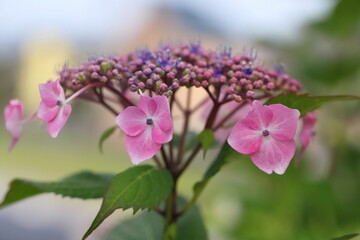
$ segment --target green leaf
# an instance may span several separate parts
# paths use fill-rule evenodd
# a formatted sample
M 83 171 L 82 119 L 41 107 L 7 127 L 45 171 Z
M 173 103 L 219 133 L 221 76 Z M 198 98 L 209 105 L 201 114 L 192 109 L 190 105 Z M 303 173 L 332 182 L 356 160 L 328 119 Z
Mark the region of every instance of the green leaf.
M 186 214 L 182 216 L 178 219 L 178 223 L 176 227 L 176 240 L 207 240 L 208 238 L 207 230 L 202 217 L 200 209 L 195 205 L 193 205 Z M 183 198 L 178 198 L 178 206 L 179 210 L 183 208 L 186 204 L 186 200 Z
M 104 240 L 139 240 L 137 239 L 146 240 L 155 240 L 162 239 L 162 235 L 164 220 L 160 215 L 154 212 L 145 212 L 141 214 L 128 220 L 123 221 L 112 229 L 105 238 Z M 202 219 L 201 213 L 197 206 L 193 206 L 185 215 L 179 218 L 177 223 L 176 230 L 176 240 L 207 240 L 208 238 L 206 229 Z M 178 198 L 178 205 L 179 211 L 185 204 L 185 200 L 182 198 Z
M 330 239 L 333 240 L 346 240 L 351 239 L 359 235 L 360 234 L 357 233 L 353 234 L 349 234 L 339 237 Z
M 96 198 L 100 198 L 102 197 L 108 183 L 113 175 L 109 174 L 98 174 L 87 171 L 83 171 L 70 176 L 61 180 L 57 182 L 42 182 L 32 181 L 21 179 L 17 179 L 13 180 L 10 184 L 10 188 L 7 193 L 4 199 L 0 205 L 0 208 L 30 197 L 40 194 L 45 193 L 53 193 L 61 195 L 65 197 L 78 198 L 85 199 Z
M 171 190 L 173 183 L 171 175 L 167 170 L 147 165 L 143 165 L 130 168 L 123 172 L 118 174 L 112 179 L 106 192 L 100 209 L 92 224 L 82 239 L 85 239 L 110 215 L 117 209 L 121 208 L 124 209 L 133 208 L 135 212 L 141 209 L 151 208 L 160 204 L 162 200 L 168 196 Z
M 194 197 L 196 200 L 207 184 L 210 179 L 217 174 L 225 163 L 227 163 L 227 159 L 230 155 L 234 153 L 234 151 L 227 142 L 225 142 L 216 158 L 205 173 L 202 180 L 196 183 L 193 188 L 194 193 Z
M 205 130 L 201 132 L 198 138 L 203 148 L 203 158 L 205 159 L 206 154 L 209 147 L 214 143 L 215 139 L 213 131 L 209 129 L 205 129 Z
M 307 113 L 317 109 L 318 108 L 327 103 L 338 101 L 356 100 L 360 100 L 359 96 L 344 95 L 330 96 L 310 96 L 307 94 L 295 95 L 297 94 L 281 94 L 269 100 L 265 103 L 266 105 L 275 104 L 282 104 L 290 108 L 297 109 L 299 110 L 302 116 L 307 114 Z
M 124 221 L 122 221 L 113 228 L 106 236 L 103 240 L 140 240 L 138 239 L 145 240 L 157 240 L 162 239 L 161 235 L 162 235 L 163 222 L 163 218 L 158 214 L 154 212 L 144 212 L 139 215 Z
M 108 139 L 115 131 L 117 128 L 118 127 L 114 126 L 112 127 L 111 127 L 104 131 L 100 138 L 98 146 L 99 148 L 99 150 L 102 154 L 103 152 L 103 145 L 104 141 Z

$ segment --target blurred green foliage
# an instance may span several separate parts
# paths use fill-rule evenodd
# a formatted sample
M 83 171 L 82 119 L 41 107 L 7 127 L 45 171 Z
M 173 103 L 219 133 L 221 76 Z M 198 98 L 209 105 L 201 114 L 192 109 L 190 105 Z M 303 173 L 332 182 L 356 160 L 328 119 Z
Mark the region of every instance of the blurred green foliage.
M 360 122 L 360 104 L 343 102 L 323 109 L 318 119 L 317 134 L 316 139 L 328 146 L 329 162 L 330 166 L 319 163 L 320 159 L 313 159 L 314 154 L 305 156 L 301 161 L 299 168 L 292 164 L 287 171 L 284 176 L 270 175 L 264 174 L 254 167 L 250 160 L 242 160 L 237 163 L 231 162 L 231 169 L 227 168 L 236 178 L 226 177 L 224 181 L 216 181 L 223 186 L 220 194 L 218 185 L 212 188 L 214 192 L 206 194 L 210 198 L 215 191 L 217 195 L 225 193 L 226 198 L 231 199 L 241 206 L 241 210 L 236 221 L 220 230 L 231 239 L 250 240 L 267 240 L 290 239 L 294 240 L 323 239 L 330 239 L 348 234 L 360 232 L 360 141 L 355 142 L 349 135 Z M 312 24 L 305 30 L 305 34 L 301 36 L 301 40 L 289 45 L 280 45 L 273 43 L 266 43 L 267 46 L 277 50 L 280 54 L 282 59 L 290 60 L 287 66 L 290 73 L 304 83 L 305 91 L 315 95 L 340 94 L 360 94 L 360 1 L 356 0 L 338 1 L 333 10 L 325 19 Z M 221 222 L 214 214 L 210 214 L 207 221 L 216 223 Z M 326 174 L 313 174 L 315 165 Z

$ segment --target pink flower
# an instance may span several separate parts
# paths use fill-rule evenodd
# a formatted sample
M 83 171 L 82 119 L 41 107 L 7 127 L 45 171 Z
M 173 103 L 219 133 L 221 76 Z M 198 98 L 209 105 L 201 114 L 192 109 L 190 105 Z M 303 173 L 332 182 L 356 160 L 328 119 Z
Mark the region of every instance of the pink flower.
M 56 138 L 58 134 L 65 124 L 70 114 L 72 109 L 65 99 L 64 91 L 60 84 L 58 80 L 56 81 L 48 81 L 47 83 L 39 85 L 39 88 L 41 96 L 41 102 L 39 107 L 37 111 L 37 116 L 42 120 L 48 123 L 48 131 L 52 138 Z
M 14 99 L 10 101 L 10 102 L 6 107 L 4 111 L 4 116 L 6 128 L 10 133 L 12 136 L 12 140 L 9 149 L 10 152 L 19 139 L 22 133 L 23 127 L 23 105 L 19 100 L 15 99 Z
M 311 112 L 309 113 L 303 117 L 303 124 L 299 137 L 300 142 L 302 146 L 298 157 L 296 158 L 301 158 L 301 157 L 306 149 L 313 138 L 314 134 L 315 133 L 313 128 L 317 121 L 315 112 Z
M 298 119 L 300 115 L 298 110 L 288 108 L 285 106 L 280 104 L 276 104 L 265 106 L 259 101 L 255 100 L 252 105 L 252 109 L 245 118 L 239 120 L 234 127 L 228 139 L 229 145 L 237 151 L 243 154 L 250 154 L 251 159 L 256 166 L 266 173 L 271 174 L 273 171 L 278 174 L 283 174 L 288 166 L 295 153 L 296 147 L 295 141 L 293 139 L 296 133 Z
M 136 165 L 145 160 L 152 158 L 160 149 L 163 143 L 171 141 L 173 133 L 173 122 L 171 118 L 169 104 L 167 98 L 163 96 L 157 96 L 153 97 L 141 96 L 137 107 L 133 106 L 128 107 L 120 114 L 116 118 L 116 122 L 121 129 L 125 132 L 125 138 L 126 148 L 132 162 Z

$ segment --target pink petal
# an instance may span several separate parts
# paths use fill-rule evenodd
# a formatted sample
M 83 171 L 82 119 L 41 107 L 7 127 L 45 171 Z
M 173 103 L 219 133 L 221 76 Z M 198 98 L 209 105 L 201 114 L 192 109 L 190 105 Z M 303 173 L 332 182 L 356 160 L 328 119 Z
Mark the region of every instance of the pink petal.
M 163 131 L 160 127 L 156 126 L 153 126 L 152 129 L 152 137 L 153 141 L 159 144 L 161 144 L 166 143 L 171 141 L 173 136 L 173 127 L 172 127 L 167 131 Z
M 269 106 L 273 114 L 273 117 L 271 122 L 267 128 L 272 136 L 273 137 L 279 140 L 288 140 L 293 139 L 296 133 L 298 120 L 300 115 L 299 111 L 295 109 L 291 109 L 283 105 L 279 104 L 274 104 Z
M 147 116 L 149 117 L 154 115 L 156 111 L 158 106 L 157 105 L 156 101 L 153 100 L 156 98 L 161 96 L 151 97 L 145 96 L 141 96 L 138 104 L 138 108 L 139 108 L 144 111 Z
M 156 96 L 152 98 L 156 103 L 157 107 L 156 111 L 153 116 L 154 116 L 154 121 L 155 119 L 157 125 L 164 131 L 168 131 L 169 129 L 173 128 L 173 122 L 171 118 L 170 109 L 168 99 L 164 96 Z
M 299 136 L 299 139 L 301 143 L 304 148 L 307 148 L 313 136 L 313 132 L 314 124 L 315 126 L 317 120 L 316 117 L 315 112 L 310 112 L 312 113 L 309 113 L 303 117 L 303 126 Z
M 257 152 L 261 144 L 262 140 L 262 138 L 261 131 L 257 131 L 252 129 L 247 126 L 244 120 L 239 120 L 234 127 L 231 132 L 230 135 L 227 140 L 230 146 L 237 151 L 243 154 L 251 154 Z
M 317 120 L 316 117 L 315 112 L 311 112 L 309 113 L 303 117 L 303 125 L 301 131 L 299 135 L 299 139 L 301 144 L 302 145 L 299 153 L 296 159 L 298 162 L 304 153 L 306 149 L 310 143 L 314 135 L 314 124 L 315 126 Z
M 142 110 L 137 107 L 131 106 L 127 108 L 116 117 L 116 122 L 117 124 L 125 133 L 126 134 L 130 136 L 136 136 L 142 133 L 147 127 L 146 121 L 147 117 L 143 110 Z
M 23 115 L 23 105 L 20 100 L 15 99 L 11 99 L 9 103 L 5 108 L 4 113 L 4 117 L 5 121 L 9 120 L 10 118 L 14 119 L 12 118 L 22 119 Z
M 65 100 L 64 91 L 61 86 L 58 80 L 56 81 L 48 81 L 48 82 L 44 84 L 40 84 L 39 87 L 41 98 L 42 102 L 46 105 L 50 107 L 55 107 L 53 106 L 57 105 L 57 101 L 61 101 L 64 102 Z
M 60 109 L 60 106 L 56 105 L 52 107 L 50 107 L 46 105 L 42 102 L 41 102 L 38 108 L 37 113 L 38 118 L 39 118 L 43 121 L 48 122 L 53 120 L 57 115 Z
M 23 104 L 18 100 L 11 100 L 10 102 L 5 108 L 4 112 L 5 126 L 12 136 L 12 137 L 17 139 L 21 136 L 22 132 L 23 120 L 22 121 L 23 113 Z
M 295 153 L 296 147 L 295 140 L 281 141 L 275 139 L 270 136 L 262 138 L 264 139 L 259 149 L 256 153 L 250 155 L 251 159 L 256 166 L 263 171 L 269 174 L 271 174 L 273 171 L 278 174 L 283 174 L 287 168 L 289 164 Z
M 250 111 L 245 119 L 246 125 L 255 130 L 262 130 L 268 127 L 273 118 L 273 114 L 269 107 L 270 106 L 264 106 L 260 101 L 256 100 L 252 102 L 252 110 Z
M 125 135 L 125 139 L 126 149 L 128 153 L 133 164 L 137 165 L 138 164 L 153 157 L 160 149 L 162 145 L 157 143 L 152 140 L 152 134 L 151 127 L 149 127 L 139 135 L 134 137 L 132 136 Z
M 63 127 L 67 121 L 69 117 L 72 110 L 71 105 L 65 104 L 67 105 L 62 106 L 59 111 L 57 115 L 53 120 L 48 123 L 48 131 L 51 136 L 51 137 L 56 138 L 58 134 Z

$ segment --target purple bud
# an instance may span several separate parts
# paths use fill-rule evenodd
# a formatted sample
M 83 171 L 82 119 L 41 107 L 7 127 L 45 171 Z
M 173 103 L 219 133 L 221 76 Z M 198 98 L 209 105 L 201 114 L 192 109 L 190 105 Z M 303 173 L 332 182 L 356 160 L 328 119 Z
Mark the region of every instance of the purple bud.
M 171 80 L 175 78 L 175 73 L 174 72 L 170 72 L 166 74 L 167 79 Z
M 210 79 L 212 77 L 213 73 L 211 70 L 207 70 L 209 71 L 205 71 L 204 74 L 204 78 L 206 79 Z
M 152 71 L 150 68 L 147 68 L 143 70 L 143 73 L 147 76 L 151 75 Z
M 201 82 L 201 85 L 206 88 L 207 87 L 209 86 L 209 82 L 204 80 Z
M 161 83 L 159 87 L 160 91 L 165 92 L 167 89 L 168 88 L 166 84 L 164 83 L 162 83 L 162 85 Z
M 266 88 L 267 90 L 271 90 L 275 88 L 275 84 L 272 82 L 270 82 L 266 84 Z
M 226 79 L 227 80 L 225 76 L 223 75 L 221 75 L 219 79 L 219 82 L 222 83 L 226 83 Z
M 108 81 L 108 78 L 104 76 L 103 76 L 101 77 L 100 78 L 100 82 L 105 83 Z
M 254 97 L 254 92 L 252 91 L 247 91 L 246 93 L 246 97 L 250 99 L 253 99 Z
M 240 85 L 243 86 L 247 85 L 248 84 L 248 80 L 244 78 L 240 79 Z
M 177 82 L 173 82 L 172 85 L 172 89 L 175 90 L 179 88 L 179 84 Z
M 92 74 L 91 72 L 91 78 L 94 79 L 98 79 L 99 78 L 99 74 L 97 72 L 93 72 Z
M 139 82 L 138 84 L 138 88 L 141 90 L 145 88 L 145 83 L 143 82 Z
M 154 73 L 159 74 L 164 71 L 160 68 L 158 67 L 157 66 L 154 70 Z
M 135 85 L 130 85 L 129 90 L 132 92 L 136 92 L 138 89 L 139 88 Z
M 253 84 L 254 88 L 261 88 L 263 86 L 263 82 L 261 80 L 257 80 L 256 82 L 255 80 Z

